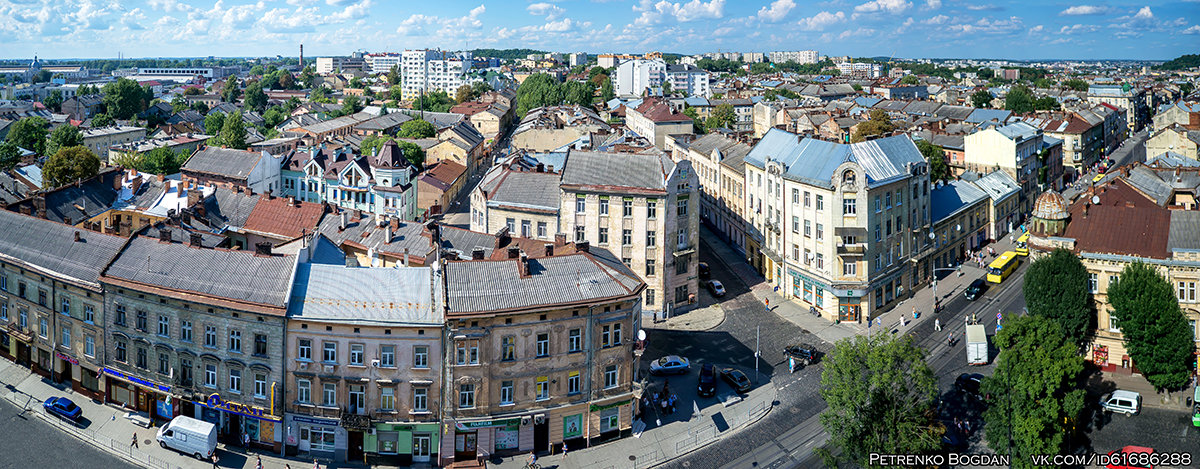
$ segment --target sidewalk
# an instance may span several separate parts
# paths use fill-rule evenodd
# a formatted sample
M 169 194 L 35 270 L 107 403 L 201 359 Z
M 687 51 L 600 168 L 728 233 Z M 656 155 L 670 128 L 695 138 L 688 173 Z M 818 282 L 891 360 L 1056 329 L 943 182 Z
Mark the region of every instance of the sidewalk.
M 1189 386 L 1183 391 L 1179 391 L 1168 394 L 1159 394 L 1142 374 L 1127 374 L 1116 372 L 1098 372 L 1088 378 L 1088 387 L 1102 394 L 1106 394 L 1117 389 L 1132 391 L 1139 393 L 1142 398 L 1142 404 L 1147 407 L 1152 407 L 1183 412 L 1191 411 L 1186 401 L 1193 396 L 1193 387 Z
M 38 416 L 56 428 L 134 465 L 157 469 L 211 469 L 211 461 L 202 461 L 161 447 L 154 441 L 158 427 L 148 428 L 127 418 L 128 412 L 102 403 L 71 391 L 68 387 L 60 388 L 47 382 L 40 376 L 8 360 L 0 359 L 0 396 Z M 255 468 L 258 455 L 262 458 L 264 469 L 281 469 L 288 465 L 297 469 L 312 467 L 312 460 L 282 458 L 278 454 L 225 446 L 223 443 L 218 445 L 219 466 L 223 468 Z M 48 397 L 66 396 L 83 410 L 80 426 L 75 426 L 54 416 L 46 414 L 41 404 Z M 321 468 L 337 468 L 368 467 L 364 464 L 346 463 L 333 463 L 327 460 L 320 460 Z M 137 435 L 138 447 L 131 445 L 133 434 Z

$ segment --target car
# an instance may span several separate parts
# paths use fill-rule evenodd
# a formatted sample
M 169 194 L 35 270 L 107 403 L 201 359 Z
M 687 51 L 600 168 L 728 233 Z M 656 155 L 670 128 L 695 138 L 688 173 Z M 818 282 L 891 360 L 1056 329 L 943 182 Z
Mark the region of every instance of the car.
M 725 368 L 721 370 L 721 377 L 738 393 L 744 393 L 750 390 L 752 386 L 751 382 L 745 373 L 737 369 L 731 368 Z
M 965 436 L 954 426 L 952 422 L 940 422 L 943 429 L 941 442 L 944 449 L 952 451 L 959 451 L 967 449 L 969 443 Z
M 73 422 L 78 420 L 82 414 L 82 409 L 69 399 L 64 397 L 51 397 L 44 402 L 43 406 L 46 411 Z
M 1125 390 L 1116 390 L 1103 398 L 1101 402 L 1101 406 L 1104 410 L 1115 413 L 1123 413 L 1128 417 L 1138 414 L 1140 411 L 1141 397 L 1139 393 Z
M 1110 457 L 1115 461 L 1120 461 L 1124 459 L 1125 462 L 1132 462 L 1137 460 L 1137 457 L 1128 458 L 1116 458 L 1117 453 L 1135 454 L 1140 453 L 1144 453 L 1151 456 L 1155 452 L 1153 448 L 1129 445 L 1124 447 L 1120 450 L 1109 453 Z M 1115 463 L 1110 463 L 1105 466 L 1108 469 L 1152 469 L 1152 466 L 1148 464 L 1144 466 L 1139 464 L 1129 464 L 1127 465 L 1117 462 Z
M 690 368 L 689 362 L 686 358 L 675 355 L 668 355 L 650 363 L 650 373 L 654 375 L 673 374 L 687 374 Z
M 784 353 L 785 357 L 794 358 L 799 365 L 804 366 L 808 366 L 816 363 L 819 359 L 820 352 L 816 348 L 811 345 L 802 343 L 789 346 L 784 349 Z
M 711 274 L 710 268 L 708 263 L 704 262 L 700 262 L 698 265 L 698 274 L 701 279 L 708 279 Z
M 955 381 L 955 388 L 961 392 L 973 397 L 979 397 L 981 388 L 981 382 L 984 377 L 982 374 L 974 373 L 965 373 L 959 375 Z
M 713 364 L 706 363 L 702 365 L 699 375 L 697 395 L 701 397 L 710 397 L 715 395 L 716 381 L 716 370 Z
M 709 290 L 714 297 L 722 297 L 727 293 L 722 283 L 718 280 L 710 280 L 706 283 Z
M 1104 179 L 1105 175 L 1106 174 L 1100 173 L 1095 176 L 1092 180 L 1093 183 L 1098 183 L 1102 180 Z
M 980 279 L 976 279 L 965 289 L 964 295 L 968 300 L 973 301 L 979 298 L 986 289 L 986 282 L 981 277 Z

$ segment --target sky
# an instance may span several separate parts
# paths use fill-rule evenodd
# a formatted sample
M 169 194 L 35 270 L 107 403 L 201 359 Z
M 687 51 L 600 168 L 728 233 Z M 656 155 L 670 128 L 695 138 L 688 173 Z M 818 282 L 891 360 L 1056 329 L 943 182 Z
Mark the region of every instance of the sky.
M 415 49 L 527 48 L 565 52 L 662 52 L 758 51 L 815 49 L 826 55 L 956 58 L 1065 59 L 1168 59 L 1200 50 L 1200 0 L 1071 3 L 1054 0 L 833 0 L 814 2 L 799 0 L 750 1 L 730 0 L 471 0 L 224 0 L 214 1 L 174 0 L 0 0 L 0 58 L 50 58 L 191 57 L 296 56 L 302 43 L 307 57 Z

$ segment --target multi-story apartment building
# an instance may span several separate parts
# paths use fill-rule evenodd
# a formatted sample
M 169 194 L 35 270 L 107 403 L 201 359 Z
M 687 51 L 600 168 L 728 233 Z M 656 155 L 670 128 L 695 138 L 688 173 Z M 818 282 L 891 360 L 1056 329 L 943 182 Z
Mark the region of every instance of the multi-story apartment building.
M 734 189 L 742 187 L 743 177 L 741 173 L 745 155 L 750 152 L 751 147 L 718 133 L 711 133 L 688 142 L 669 138 L 672 159 L 677 162 L 684 160 L 690 161 L 700 183 L 700 219 L 738 250 L 745 252 L 742 197 L 733 195 Z
M 374 53 L 370 54 L 365 54 L 362 59 L 364 62 L 363 70 L 373 74 L 386 74 L 395 67 L 400 66 L 402 62 L 402 54 L 398 53 Z
M 837 64 L 837 68 L 842 75 L 847 76 L 856 76 L 868 78 L 878 78 L 882 76 L 882 65 L 877 63 L 855 62 L 841 62 Z
M 444 266 L 447 283 L 444 392 L 439 462 L 472 461 L 492 455 L 502 456 L 533 451 L 559 450 L 565 442 L 570 448 L 582 448 L 592 441 L 627 434 L 631 430 L 640 353 L 633 338 L 640 325 L 642 283 L 630 269 L 601 248 L 589 249 L 587 242 L 576 245 L 578 251 L 534 259 L 512 247 L 508 259 L 452 261 Z
M 528 170 L 511 163 L 498 165 L 485 174 L 471 194 L 471 231 L 495 234 L 505 227 L 512 236 L 550 241 L 554 240 L 556 234 L 561 233 L 559 212 L 561 167 L 558 172 L 548 171 L 543 164 Z
M 350 210 L 357 210 L 413 221 L 417 215 L 417 194 L 415 182 L 417 171 L 394 141 L 388 141 L 373 155 L 358 156 L 343 147 L 335 150 L 318 147 L 311 147 L 288 154 L 284 159 L 281 174 L 283 195 L 310 202 L 325 202 Z
M 83 145 L 103 160 L 107 161 L 109 147 L 145 140 L 146 134 L 146 129 L 141 127 L 114 125 L 107 127 L 85 129 L 81 132 L 83 139 Z
M 987 239 L 998 240 L 1017 228 L 1019 221 L 1025 216 L 1018 211 L 1020 186 L 1006 171 L 997 170 L 975 180 L 974 184 L 988 194 L 987 220 L 991 223 L 986 235 Z
M 838 144 L 799 136 L 772 128 L 744 159 L 749 251 L 769 282 L 780 288 L 787 298 L 815 308 L 825 318 L 858 322 L 868 320 L 896 301 L 920 279 L 909 261 L 932 227 L 928 165 L 908 136 L 897 136 L 850 144 Z
M 633 59 L 622 62 L 618 65 L 614 78 L 614 91 L 618 96 L 629 97 L 641 96 L 645 93 L 659 94 L 664 83 L 669 83 L 672 90 L 683 92 L 690 96 L 710 97 L 711 93 L 708 72 L 691 65 L 669 65 L 661 59 Z
M 450 52 L 438 50 L 405 50 L 402 54 L 401 66 L 402 82 L 402 98 L 406 100 L 417 99 L 421 94 L 437 91 L 443 91 L 452 96 L 461 85 L 468 84 L 466 73 L 470 71 L 473 63 L 471 53 L 467 52 Z
M 1145 152 L 1148 157 L 1157 156 L 1168 152 L 1194 160 L 1200 157 L 1200 131 L 1187 129 L 1184 125 L 1173 124 L 1157 130 L 1145 141 Z
M 588 63 L 588 54 L 585 52 L 577 52 L 573 53 L 568 53 L 568 62 L 569 66 L 574 67 Z
M 815 50 L 802 50 L 800 51 L 774 51 L 767 54 L 769 61 L 773 63 L 795 62 L 799 64 L 807 64 L 819 62 L 819 53 Z
M 1096 104 L 1107 103 L 1122 110 L 1130 133 L 1137 132 L 1150 123 L 1150 108 L 1147 100 L 1145 88 L 1126 83 L 1121 85 L 1090 85 L 1086 97 L 1088 103 Z
M 666 150 L 666 140 L 668 135 L 691 134 L 694 128 L 692 119 L 686 115 L 676 111 L 670 102 L 660 97 L 645 98 L 637 108 L 627 109 L 627 128 L 635 133 L 652 141 L 657 148 Z
M 181 167 L 181 180 L 197 186 L 212 187 L 223 187 L 229 189 L 242 189 L 254 193 L 281 192 L 280 169 L 284 155 L 273 155 L 266 152 L 247 151 L 220 147 L 203 147 L 194 152 Z
M 1046 146 L 1047 140 L 1041 130 L 1025 122 L 1018 122 L 1001 126 L 993 126 L 968 135 L 964 139 L 964 163 L 967 170 L 985 174 L 999 168 L 1009 173 L 1022 187 L 1019 197 L 1019 213 L 1028 213 L 1036 195 L 1041 192 L 1041 168 L 1046 167 L 1047 181 L 1053 181 L 1050 176 L 1055 173 L 1061 174 L 1061 141 L 1054 139 L 1050 142 L 1057 142 L 1058 168 L 1054 170 L 1053 148 Z M 1048 155 L 1044 158 L 1039 156 L 1045 148 Z
M 364 70 L 365 62 L 362 57 L 317 57 L 315 65 L 315 72 L 322 75 L 342 72 L 356 70 L 360 71 Z
M 313 255 L 298 264 L 288 311 L 286 377 L 287 387 L 285 424 L 290 446 L 295 446 L 298 453 L 341 461 L 361 461 L 365 458 L 373 463 L 404 466 L 436 459 L 442 363 L 443 294 L 440 269 L 428 267 L 402 267 L 388 268 L 346 267 L 343 255 L 324 235 L 313 237 Z
M 269 243 L 260 243 L 254 251 L 234 251 L 201 247 L 202 234 L 192 233 L 187 243 L 172 242 L 169 228 L 161 228 L 159 240 L 135 234 L 122 248 L 119 254 L 101 272 L 100 281 L 105 291 L 105 327 L 107 334 L 103 373 L 106 378 L 106 401 L 145 413 L 157 421 L 184 415 L 214 423 L 222 437 L 250 436 L 251 445 L 277 452 L 283 450 L 284 322 L 297 256 L 273 254 Z
M 98 279 L 102 266 L 120 250 L 124 238 L 93 232 L 20 213 L 0 209 L 0 355 L 56 382 L 67 384 L 75 391 L 99 399 L 105 389 L 102 371 L 106 338 L 105 329 L 104 291 Z
M 1054 137 L 1063 141 L 1063 163 L 1065 167 L 1071 167 L 1076 174 L 1081 174 L 1088 171 L 1094 164 L 1098 163 L 1104 152 L 1104 130 L 1103 121 L 1093 114 L 1087 113 L 1094 119 L 1090 121 L 1073 112 L 1058 118 L 1035 119 L 1028 122 L 1042 130 L 1046 136 Z
M 931 192 L 931 214 L 933 233 L 937 236 L 913 240 L 917 244 L 913 258 L 917 260 L 915 267 L 918 279 L 926 279 L 932 277 L 934 268 L 948 268 L 958 265 L 962 259 L 966 258 L 968 252 L 976 250 L 987 241 L 988 229 L 991 224 L 988 217 L 988 193 L 971 182 L 958 180 L 935 184 Z

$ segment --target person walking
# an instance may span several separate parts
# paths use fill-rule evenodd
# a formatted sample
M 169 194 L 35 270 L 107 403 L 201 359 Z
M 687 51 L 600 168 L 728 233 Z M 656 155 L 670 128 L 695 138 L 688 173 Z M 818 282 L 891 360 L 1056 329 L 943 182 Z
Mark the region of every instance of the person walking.
M 131 449 L 134 448 L 140 448 L 138 441 L 138 437 L 136 432 L 134 432 L 132 436 L 131 445 L 130 444 Z
M 566 442 L 565 441 L 562 445 L 562 449 L 561 458 L 562 461 L 565 461 L 566 455 L 567 455 L 568 447 Z
M 241 440 L 242 440 L 242 444 L 245 449 L 249 449 L 249 445 L 250 439 L 248 433 L 243 432 Z
M 263 469 L 262 461 L 261 460 L 261 456 L 257 456 L 256 469 Z
M 211 460 L 213 469 L 219 469 L 219 458 L 216 452 L 214 451 L 210 458 Z
M 935 318 L 935 331 L 941 331 L 942 329 L 940 324 L 940 320 L 941 319 Z
M 320 469 L 319 463 L 317 459 L 314 459 L 314 464 L 313 469 Z

